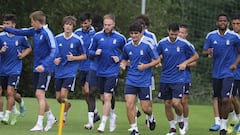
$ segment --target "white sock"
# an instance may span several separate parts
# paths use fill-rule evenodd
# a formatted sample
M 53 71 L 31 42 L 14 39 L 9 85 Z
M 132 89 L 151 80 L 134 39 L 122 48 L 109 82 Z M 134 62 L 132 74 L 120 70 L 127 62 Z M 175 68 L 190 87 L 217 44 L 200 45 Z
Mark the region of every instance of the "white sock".
M 12 107 L 12 110 L 14 114 L 16 114 L 20 111 L 18 111 L 15 103 Z
M 225 119 L 221 119 L 220 122 L 221 120 L 220 126 L 220 130 L 225 129 L 223 130 L 227 130 L 227 121 L 229 120 Z
M 138 131 L 137 123 L 132 124 L 130 125 L 133 130 Z
M 153 118 L 153 114 L 149 115 L 147 115 L 147 119 L 151 121 L 149 122 L 152 122 L 154 117 Z
M 51 111 L 51 110 L 48 111 L 44 113 L 47 115 L 48 119 L 55 119 L 55 118 L 52 112 Z
M 19 105 L 23 107 L 24 105 L 24 100 L 22 99 Z
M 96 108 L 95 106 L 94 113 L 96 113 L 97 115 L 98 111 L 97 106 Z
M 188 127 L 188 120 L 189 118 L 188 117 L 184 117 L 183 120 L 185 128 L 186 127 Z
M 38 115 L 37 125 L 42 126 L 43 126 L 43 120 L 44 116 L 40 115 Z
M 66 121 L 67 113 L 68 112 L 64 112 L 64 115 L 63 120 Z
M 176 115 L 176 118 L 177 122 L 183 122 L 183 115 L 179 116 L 180 115 Z
M 103 114 L 101 123 L 105 125 L 106 125 L 106 122 L 108 118 L 108 116 L 104 116 Z
M 3 118 L 4 113 L 2 112 L 0 112 L 0 119 Z
M 231 115 L 232 121 L 237 121 L 238 119 L 236 115 L 235 111 L 233 111 L 229 113 Z
M 88 116 L 89 124 L 93 125 L 94 124 L 93 120 L 94 122 L 94 112 L 88 112 Z
M 11 111 L 10 110 L 6 110 L 5 113 L 5 117 L 9 118 Z
M 220 125 L 220 117 L 215 117 L 215 124 Z
M 176 129 L 175 123 L 176 124 L 175 120 L 170 120 L 172 121 L 169 121 L 170 128 L 172 128 Z

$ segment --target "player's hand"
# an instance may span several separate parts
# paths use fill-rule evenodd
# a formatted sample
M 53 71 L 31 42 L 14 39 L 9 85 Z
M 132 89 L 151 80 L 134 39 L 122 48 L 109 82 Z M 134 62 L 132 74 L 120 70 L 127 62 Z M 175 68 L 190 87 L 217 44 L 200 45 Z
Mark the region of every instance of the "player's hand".
M 138 66 L 138 70 L 142 71 L 146 69 L 146 68 L 145 64 L 140 62 Z
M 213 55 L 213 48 L 209 48 L 208 51 L 208 56 L 210 59 Z
M 24 56 L 23 56 L 22 52 L 17 49 L 17 51 L 18 55 L 17 55 L 19 59 L 23 59 Z
M 61 57 L 57 57 L 59 58 L 55 58 L 54 61 L 55 65 L 59 65 L 61 61 Z
M 120 68 L 124 70 L 126 70 L 126 63 L 125 62 L 121 62 L 120 64 Z
M 111 56 L 116 64 L 117 63 L 120 61 L 118 56 Z
M 185 64 L 184 62 L 178 65 L 177 66 L 179 70 L 185 70 L 187 66 L 187 64 Z
M 42 72 L 46 69 L 42 66 L 44 65 L 40 65 L 38 66 L 34 69 L 38 72 Z
M 4 25 L 0 25 L 0 31 L 3 31 L 4 27 Z
M 74 57 L 72 53 L 70 51 L 69 54 L 67 56 L 67 60 L 69 61 L 73 61 L 74 59 Z
M 97 49 L 96 51 L 96 55 L 100 55 L 102 53 L 102 49 Z
M 0 53 L 2 53 L 6 52 L 6 51 L 8 47 L 9 46 L 6 45 L 2 46 L 2 47 L 0 51 Z
M 229 69 L 233 71 L 237 69 L 237 65 L 233 64 L 229 67 L 231 68 Z

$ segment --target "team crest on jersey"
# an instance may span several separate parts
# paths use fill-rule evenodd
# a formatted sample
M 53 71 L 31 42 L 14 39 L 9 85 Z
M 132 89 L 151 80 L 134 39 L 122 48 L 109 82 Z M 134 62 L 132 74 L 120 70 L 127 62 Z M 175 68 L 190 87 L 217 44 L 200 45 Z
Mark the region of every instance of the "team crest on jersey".
M 178 45 L 176 49 L 178 53 L 179 51 L 180 53 L 180 47 Z
M 143 50 L 140 50 L 140 55 L 144 55 L 144 54 Z
M 228 38 L 226 41 L 226 45 L 230 45 L 230 40 Z
M 60 43 L 59 46 L 62 46 L 62 43 Z
M 74 46 L 74 44 L 72 42 L 70 45 L 70 48 L 73 48 Z
M 43 36 L 44 35 L 40 35 L 40 40 L 42 40 Z
M 7 43 L 5 42 L 2 44 L 7 45 Z
M 132 55 L 132 52 L 130 50 L 129 55 Z
M 116 44 L 116 41 L 118 40 L 114 39 L 113 42 L 113 44 Z
M 101 38 L 100 41 L 104 41 L 104 38 Z
M 15 43 L 16 46 L 20 45 L 19 44 L 18 40 L 16 40 Z

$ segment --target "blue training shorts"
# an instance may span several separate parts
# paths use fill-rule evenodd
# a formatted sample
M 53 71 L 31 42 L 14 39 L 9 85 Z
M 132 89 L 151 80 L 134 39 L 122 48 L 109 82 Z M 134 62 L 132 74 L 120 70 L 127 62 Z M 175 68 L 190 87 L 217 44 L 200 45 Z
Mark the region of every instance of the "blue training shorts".
M 18 88 L 19 83 L 20 79 L 20 75 L 11 75 L 7 76 L 0 76 L 0 87 L 1 85 L 3 90 L 7 90 L 7 86 L 11 86 L 14 87 L 15 90 L 19 89 Z
M 147 87 L 138 87 L 127 85 L 126 84 L 124 93 L 125 95 L 127 94 L 138 95 L 139 99 L 142 100 L 152 100 L 152 93 L 151 86 Z
M 233 77 L 226 77 L 228 78 L 219 79 L 213 78 L 213 87 L 214 95 L 212 96 L 220 98 L 227 97 L 228 97 L 228 98 L 232 96 L 233 89 L 234 79 Z
M 34 78 L 34 88 L 35 90 L 40 89 L 38 90 L 43 90 L 47 91 L 49 86 L 49 84 L 51 80 L 52 73 L 46 72 L 40 72 L 42 73 L 38 72 L 34 72 L 33 74 Z
M 76 81 L 75 77 L 71 77 L 67 78 L 55 78 L 55 85 L 54 83 L 55 90 L 56 92 L 60 92 L 61 90 L 61 88 L 65 88 L 70 91 L 74 91 L 75 85 L 75 79 Z
M 183 95 L 185 88 L 185 83 L 161 83 L 160 81 L 160 87 L 159 91 L 158 98 L 165 100 L 171 100 L 172 98 L 176 98 L 180 99 L 184 96 Z

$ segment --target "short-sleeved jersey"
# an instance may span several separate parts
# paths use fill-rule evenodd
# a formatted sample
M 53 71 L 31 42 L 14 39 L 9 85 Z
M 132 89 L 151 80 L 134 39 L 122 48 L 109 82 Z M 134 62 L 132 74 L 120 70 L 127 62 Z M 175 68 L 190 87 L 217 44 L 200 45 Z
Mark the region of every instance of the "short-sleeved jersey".
M 90 62 L 91 62 L 88 57 L 89 51 L 88 51 L 93 37 L 95 33 L 96 33 L 94 28 L 91 26 L 89 31 L 85 31 L 81 28 L 77 29 L 74 33 L 76 34 L 83 40 L 85 49 L 86 51 L 87 59 L 82 61 L 80 61 L 80 67 L 79 65 L 80 70 L 86 71 L 90 70 Z
M 136 47 L 133 43 L 133 41 L 128 42 L 124 47 L 122 58 L 124 60 L 128 60 L 130 61 L 130 65 L 128 69 L 126 80 L 126 84 L 129 85 L 137 87 L 148 87 L 151 85 L 152 69 L 153 68 L 149 68 L 142 71 L 138 70 L 138 67 L 139 63 L 143 63 L 146 64 L 151 62 L 153 58 L 154 59 L 157 59 L 159 56 L 156 51 L 156 50 L 155 46 L 150 43 L 143 37 L 142 38 L 138 45 Z
M 29 36 L 33 36 L 33 40 L 34 44 L 33 49 L 34 59 L 34 72 L 38 72 L 35 69 L 37 66 L 42 65 L 43 65 L 44 69 L 44 72 L 53 72 L 55 66 L 54 61 L 55 57 L 57 53 L 58 49 L 56 46 L 56 41 L 53 34 L 46 24 L 45 27 L 44 25 L 42 28 L 35 30 L 33 27 L 29 28 L 21 29 L 17 29 L 6 27 L 4 27 L 4 30 L 8 32 L 12 33 L 16 35 Z
M 114 30 L 109 34 L 107 34 L 103 31 L 101 31 L 95 34 L 91 47 L 90 51 L 90 55 L 96 56 L 95 55 L 95 51 L 98 49 L 102 49 L 102 51 L 100 55 L 95 57 L 97 60 L 97 68 L 96 72 L 98 76 L 105 77 L 109 77 L 118 76 L 119 72 L 119 62 L 115 63 L 115 62 L 112 57 L 112 56 L 116 56 L 120 58 L 118 59 L 121 59 L 121 55 L 124 44 L 125 46 L 126 41 L 125 37 L 121 34 Z
M 191 82 L 192 78 L 191 71 L 190 67 L 186 67 L 186 71 L 185 69 L 186 73 L 186 81 L 184 82 L 188 83 Z M 187 59 L 188 59 L 192 56 L 191 53 L 189 54 L 187 54 Z M 194 45 L 193 45 L 189 42 L 188 44 L 190 45 L 194 48 L 195 48 Z
M 151 32 L 146 29 L 145 30 L 143 34 L 145 36 L 151 39 L 152 39 L 153 42 L 156 46 L 157 44 L 157 40 L 155 34 Z
M 86 53 L 85 48 L 84 48 L 82 39 L 77 35 L 73 33 L 69 38 L 64 37 L 64 33 L 62 33 L 56 36 L 56 40 L 58 45 L 59 51 L 58 50 L 57 58 L 61 57 L 61 62 L 55 68 L 55 78 L 65 78 L 74 77 L 76 76 L 79 64 L 79 61 L 68 61 L 67 59 L 67 55 L 71 54 L 70 53 L 74 56 L 78 56 Z
M 157 48 L 157 52 L 160 53 L 158 54 L 163 56 L 162 61 L 162 67 L 160 83 L 182 83 L 186 82 L 186 70 L 180 71 L 177 66 L 186 60 L 189 55 L 193 56 L 192 55 L 197 52 L 195 50 L 189 42 L 183 39 L 178 37 L 175 42 L 171 42 L 169 38 L 170 37 L 166 37 L 159 41 Z
M 10 37 L 8 33 L 4 32 L 3 32 L 1 33 L 0 34 L 0 48 L 1 48 L 5 45 L 8 47 L 6 51 L 6 52 L 0 54 L 1 59 L 0 68 L 0 76 L 18 75 L 20 75 L 22 70 L 22 59 L 19 59 L 18 56 L 18 52 L 22 52 L 24 50 L 22 49 L 30 48 L 30 44 L 26 37 L 22 36 L 16 36 L 14 35 Z
M 240 45 L 240 40 L 239 36 L 235 33 L 229 30 L 226 31 L 222 37 L 217 29 L 207 34 L 204 46 L 203 48 L 204 50 L 208 50 L 209 48 L 213 48 L 213 60 L 212 77 L 218 79 L 220 79 L 228 77 L 232 77 L 234 76 L 234 72 L 230 70 L 230 66 L 235 62 L 237 55 L 237 50 L 239 49 Z

